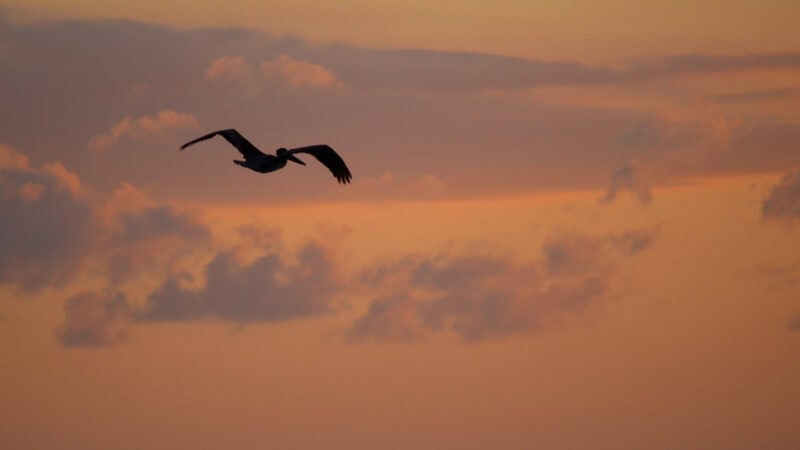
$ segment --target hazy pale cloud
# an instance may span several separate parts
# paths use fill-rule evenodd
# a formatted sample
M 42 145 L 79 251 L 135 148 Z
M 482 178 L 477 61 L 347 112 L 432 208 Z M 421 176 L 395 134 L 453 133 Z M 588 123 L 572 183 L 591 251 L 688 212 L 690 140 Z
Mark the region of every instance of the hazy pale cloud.
M 432 174 L 413 172 L 405 172 L 399 173 L 388 172 L 376 177 L 367 177 L 357 180 L 353 187 L 365 196 L 372 198 L 380 196 L 395 198 L 407 198 L 418 199 L 443 197 L 448 191 L 448 185 L 444 180 Z
M 89 143 L 90 150 L 100 151 L 109 149 L 121 139 L 139 140 L 161 135 L 172 130 L 189 129 L 199 129 L 198 120 L 191 114 L 167 110 L 162 110 L 152 116 L 143 116 L 136 118 L 129 116 L 123 118 L 106 133 L 93 136 Z
M 773 291 L 777 291 L 782 289 L 791 288 L 800 285 L 800 260 L 796 260 L 790 262 L 767 264 L 761 264 L 751 271 L 751 274 L 757 277 L 766 279 L 768 286 L 768 290 Z
M 762 203 L 762 216 L 767 219 L 796 219 L 800 218 L 800 171 L 787 174 L 782 178 L 780 182 L 773 186 L 769 194 Z

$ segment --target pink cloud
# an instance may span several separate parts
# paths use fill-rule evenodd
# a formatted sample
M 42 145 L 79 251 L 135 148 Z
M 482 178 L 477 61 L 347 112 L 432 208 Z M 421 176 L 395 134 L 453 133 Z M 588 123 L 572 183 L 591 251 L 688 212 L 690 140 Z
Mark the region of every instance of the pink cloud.
M 259 95 L 264 91 L 252 65 L 240 56 L 225 56 L 213 61 L 207 69 L 205 75 L 206 79 L 227 85 L 235 89 L 238 95 L 245 97 L 250 97 Z
M 19 169 L 25 169 L 30 167 L 28 158 L 10 147 L 0 144 L 0 169 L 14 168 Z
M 343 85 L 334 73 L 319 64 L 294 59 L 282 53 L 274 60 L 262 62 L 259 67 L 261 74 L 268 79 L 276 79 L 288 84 L 290 88 L 295 89 L 306 87 L 317 88 L 341 88 Z

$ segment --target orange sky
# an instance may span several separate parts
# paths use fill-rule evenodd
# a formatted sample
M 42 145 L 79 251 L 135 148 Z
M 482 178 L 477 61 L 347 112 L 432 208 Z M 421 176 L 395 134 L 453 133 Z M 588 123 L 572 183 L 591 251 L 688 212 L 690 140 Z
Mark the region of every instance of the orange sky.
M 52 2 L 13 2 L 0 13 L 0 190 L 0 441 L 14 449 L 63 448 L 507 449 L 796 448 L 800 369 L 800 172 L 798 117 L 800 50 L 790 2 L 688 3 L 644 7 L 638 2 L 520 2 L 439 4 L 392 2 L 291 3 L 227 2 L 225 10 L 210 2 Z M 262 176 L 229 163 L 239 155 L 219 137 L 178 153 L 179 145 L 206 132 L 234 126 L 264 150 L 326 142 L 335 147 L 353 172 L 353 184 L 339 185 L 317 161 Z
M 621 0 L 597 2 L 584 0 L 567 2 L 550 0 L 534 2 L 507 0 L 492 3 L 491 9 L 482 1 L 438 2 L 386 0 L 352 0 L 333 2 L 314 0 L 301 3 L 285 0 L 262 2 L 234 2 L 221 9 L 215 1 L 142 1 L 135 3 L 83 0 L 65 3 L 57 0 L 28 0 L 8 3 L 22 15 L 35 17 L 128 18 L 185 27 L 208 26 L 243 26 L 273 32 L 290 32 L 321 41 L 344 41 L 372 47 L 406 48 L 411 47 L 487 52 L 550 59 L 576 59 L 586 61 L 611 61 L 650 54 L 785 51 L 795 51 L 800 35 L 792 16 L 796 5 L 792 0 L 769 0 L 762 2 L 675 1 L 658 4 Z

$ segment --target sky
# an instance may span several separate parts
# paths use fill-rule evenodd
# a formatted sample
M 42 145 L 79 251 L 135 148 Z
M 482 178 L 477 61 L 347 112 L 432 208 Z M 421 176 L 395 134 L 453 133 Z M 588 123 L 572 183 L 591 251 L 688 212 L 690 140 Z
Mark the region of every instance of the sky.
M 126 2 L 12 0 L 0 6 L 0 405 L 0 441 L 15 449 L 65 448 L 506 449 L 791 449 L 800 446 L 800 180 L 800 30 L 790 1 L 684 2 L 416 2 L 347 0 L 342 2 L 156 1 Z M 180 145 L 211 131 L 234 127 L 264 151 L 325 143 L 336 149 L 353 173 L 352 184 L 342 185 L 312 157 L 275 173 L 258 174 L 231 163 L 241 155 L 219 136 L 179 152 Z

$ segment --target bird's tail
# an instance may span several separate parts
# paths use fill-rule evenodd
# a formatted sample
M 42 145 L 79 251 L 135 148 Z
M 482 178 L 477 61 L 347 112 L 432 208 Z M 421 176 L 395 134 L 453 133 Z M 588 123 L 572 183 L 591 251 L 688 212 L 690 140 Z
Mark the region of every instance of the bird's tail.
M 234 160 L 232 161 L 236 164 L 244 167 L 245 165 L 245 161 L 238 160 Z

